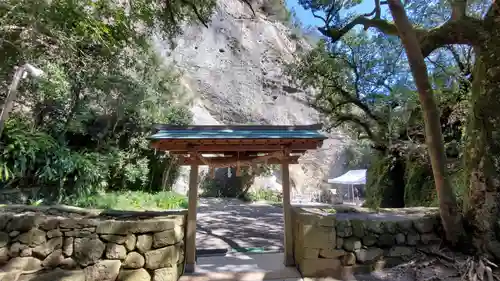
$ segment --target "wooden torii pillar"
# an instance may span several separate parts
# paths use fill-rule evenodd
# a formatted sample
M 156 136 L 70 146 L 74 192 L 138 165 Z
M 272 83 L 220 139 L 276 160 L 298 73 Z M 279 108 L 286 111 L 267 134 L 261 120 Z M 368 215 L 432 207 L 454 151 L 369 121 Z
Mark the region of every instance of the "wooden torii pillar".
M 197 157 L 193 157 L 191 165 L 189 180 L 188 203 L 188 211 L 186 231 L 186 259 L 185 272 L 190 273 L 195 272 L 196 250 L 196 227 L 198 188 L 198 165 L 197 161 L 199 161 L 203 164 L 207 164 L 207 159 L 203 159 L 203 157 L 198 155 Z M 284 229 L 284 262 L 285 266 L 294 266 L 293 247 L 293 229 L 291 217 L 290 179 L 289 166 L 290 163 L 295 163 L 296 159 L 290 156 L 288 151 L 283 151 L 281 159 L 278 163 L 281 165 L 282 187 L 283 197 Z M 230 160 L 226 162 L 221 162 L 222 165 L 229 165 Z M 265 159 L 270 156 L 266 156 L 257 158 Z M 251 163 L 246 161 L 245 165 L 249 165 Z
M 198 188 L 198 164 L 191 164 L 190 169 L 189 183 L 188 200 L 188 212 L 186 230 L 186 239 L 185 272 L 188 273 L 192 273 L 195 271 L 196 251 L 196 224 L 197 210 Z
M 284 160 L 281 164 L 282 190 L 283 195 L 282 198 L 283 202 L 284 224 L 284 262 L 285 266 L 295 266 L 293 251 L 293 232 L 291 208 L 290 187 L 290 182 L 289 163 Z

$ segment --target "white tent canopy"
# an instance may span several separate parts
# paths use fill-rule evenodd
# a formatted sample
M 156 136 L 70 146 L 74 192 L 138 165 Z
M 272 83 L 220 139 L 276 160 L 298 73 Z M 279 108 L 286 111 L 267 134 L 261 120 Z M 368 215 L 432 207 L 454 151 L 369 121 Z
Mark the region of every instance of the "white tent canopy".
M 330 179 L 328 179 L 328 183 L 345 184 L 349 185 L 353 185 L 366 184 L 366 169 L 362 169 L 358 170 L 351 170 L 344 174 L 336 178 Z

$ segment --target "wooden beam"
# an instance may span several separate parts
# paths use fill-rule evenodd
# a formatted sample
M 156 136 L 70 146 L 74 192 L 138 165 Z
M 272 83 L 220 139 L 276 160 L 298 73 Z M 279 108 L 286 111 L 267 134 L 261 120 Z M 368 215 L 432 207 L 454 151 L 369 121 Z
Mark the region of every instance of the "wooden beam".
M 284 219 L 285 224 L 284 235 L 284 262 L 285 266 L 295 266 L 293 251 L 293 229 L 292 214 L 290 192 L 290 180 L 289 165 L 286 163 L 282 163 L 281 165 L 282 187 L 282 191 Z
M 189 151 L 196 151 L 199 153 L 230 152 L 256 151 L 260 152 L 283 151 L 287 146 L 283 145 L 191 145 L 173 145 L 166 143 L 154 143 L 153 147 L 161 150 L 175 152 L 179 152 L 189 154 Z M 288 146 L 291 153 L 298 151 L 312 150 L 318 148 L 318 143 L 305 143 L 301 144 L 293 144 Z
M 194 272 L 195 268 L 196 254 L 196 224 L 197 208 L 198 186 L 198 164 L 192 164 L 191 167 L 189 179 L 188 206 L 188 210 L 186 230 L 186 253 L 185 257 L 186 261 L 185 268 L 185 272 L 190 273 Z
M 206 153 L 201 153 L 204 154 L 216 154 L 220 155 L 219 157 L 235 156 L 239 153 L 235 152 L 215 151 L 214 152 Z M 244 154 L 247 156 L 257 156 L 257 154 L 260 154 L 269 153 L 269 151 L 260 151 L 256 150 L 258 151 L 250 151 Z M 179 155 L 189 155 L 189 151 L 169 151 L 170 154 Z M 307 150 L 295 150 L 290 153 L 290 154 L 301 155 L 307 152 Z
M 178 130 L 187 131 L 210 130 L 259 130 L 286 130 L 290 131 L 305 130 L 310 130 L 317 131 L 322 129 L 322 124 L 302 125 L 198 125 L 180 126 L 165 124 L 155 124 L 154 128 L 158 130 Z
M 155 139 L 150 142 L 153 143 L 160 143 L 164 144 L 167 143 L 173 145 L 192 145 L 196 146 L 201 145 L 285 145 L 300 144 L 315 143 L 322 142 L 322 139 L 311 138 L 303 139 L 290 138 L 286 139 L 282 138 L 255 139 L 246 139 L 237 138 L 233 139 L 229 138 L 224 138 L 210 139 L 203 138 L 199 139 Z
M 192 164 L 201 165 L 208 165 L 201 159 L 194 159 L 190 157 L 179 157 L 177 163 L 180 165 L 194 165 Z M 280 164 L 284 162 L 290 164 L 298 164 L 299 156 L 290 156 L 282 160 L 275 158 L 268 159 L 267 164 Z M 205 157 L 205 159 L 223 164 L 237 163 L 238 158 L 232 157 Z M 259 159 L 255 157 L 245 157 L 240 159 L 240 161 L 250 161 L 253 159 Z

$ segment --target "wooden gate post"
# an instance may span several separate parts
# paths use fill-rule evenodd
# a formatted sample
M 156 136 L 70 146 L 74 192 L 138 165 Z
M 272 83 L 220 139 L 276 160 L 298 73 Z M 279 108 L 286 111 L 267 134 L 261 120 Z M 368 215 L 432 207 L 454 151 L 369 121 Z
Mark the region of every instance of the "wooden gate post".
M 293 247 L 293 230 L 291 212 L 290 185 L 289 165 L 288 162 L 284 162 L 281 164 L 282 182 L 283 203 L 284 221 L 284 256 L 285 254 L 284 261 L 285 266 L 294 266 Z
M 192 164 L 190 170 L 189 182 L 188 201 L 188 211 L 186 233 L 186 252 L 185 259 L 186 257 L 185 270 L 186 273 L 192 273 L 195 271 L 196 249 L 196 222 L 197 210 L 198 188 L 198 164 Z

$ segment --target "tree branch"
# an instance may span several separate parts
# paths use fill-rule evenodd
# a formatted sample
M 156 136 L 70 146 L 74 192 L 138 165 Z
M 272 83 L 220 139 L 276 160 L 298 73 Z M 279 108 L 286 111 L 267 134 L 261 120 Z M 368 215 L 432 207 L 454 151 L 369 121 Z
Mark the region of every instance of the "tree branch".
M 354 105 L 364 112 L 369 118 L 373 120 L 379 125 L 383 127 L 387 126 L 387 124 L 382 118 L 378 116 L 364 103 L 360 99 L 353 96 L 351 92 L 345 89 L 339 84 L 335 80 L 334 78 L 330 77 L 322 77 L 324 80 L 322 88 L 320 92 L 319 97 L 316 98 L 314 103 L 318 103 L 322 100 L 326 100 L 330 102 L 333 102 L 327 99 L 329 98 L 325 92 L 325 88 L 332 88 L 331 91 L 341 95 L 346 104 L 350 103 Z
M 387 147 L 386 146 L 375 134 L 371 129 L 371 128 L 370 124 L 359 118 L 359 117 L 352 114 L 345 114 L 341 115 L 337 115 L 335 119 L 335 123 L 332 124 L 332 127 L 337 127 L 343 124 L 348 122 L 352 123 L 356 125 L 366 134 L 367 138 L 373 142 L 374 143 L 374 147 L 378 147 L 378 149 L 383 150 Z
M 416 33 L 421 45 L 422 54 L 426 57 L 435 50 L 446 45 L 461 44 L 474 46 L 481 45 L 485 39 L 482 35 L 484 30 L 483 21 L 465 16 L 459 20 L 451 20 L 439 27 L 425 32 Z
M 175 25 L 177 24 L 176 17 L 174 13 L 174 10 L 172 5 L 171 2 L 167 0 L 166 3 L 166 9 L 169 16 L 171 22 Z
M 337 41 L 353 28 L 358 25 L 362 25 L 366 29 L 371 27 L 376 28 L 380 31 L 388 35 L 392 35 L 397 36 L 398 34 L 397 29 L 395 25 L 385 20 L 381 19 L 370 19 L 364 16 L 359 16 L 342 28 L 337 28 L 321 27 L 317 29 L 324 35 L 332 39 L 335 43 Z
M 330 7 L 327 11 L 326 15 L 326 19 L 325 26 L 329 26 L 330 23 L 333 18 L 334 14 L 334 12 L 337 10 L 333 8 L 336 6 L 332 3 L 330 6 Z
M 369 107 L 360 100 L 355 98 L 350 95 L 350 93 L 343 89 L 336 87 L 335 87 L 338 91 L 338 93 L 342 95 L 344 99 L 348 100 L 350 102 L 354 105 L 356 106 L 364 112 L 368 117 L 372 119 L 376 122 L 381 126 L 386 126 L 386 122 L 381 118 L 373 113 Z
M 375 0 L 375 8 L 374 10 L 375 14 L 374 18 L 376 19 L 380 19 L 381 14 L 381 10 L 380 5 L 381 5 L 380 0 Z
M 450 20 L 439 27 L 429 30 L 414 28 L 420 42 L 423 55 L 426 57 L 435 50 L 446 45 L 454 44 L 481 45 L 485 38 L 481 36 L 483 32 L 484 28 L 482 20 L 472 18 L 465 16 L 458 20 Z M 386 35 L 399 36 L 397 28 L 394 24 L 382 19 L 375 18 L 371 19 L 364 16 L 359 16 L 341 28 L 337 28 L 321 27 L 317 29 L 325 36 L 329 37 L 333 42 L 337 41 L 357 25 L 362 25 L 365 30 L 369 28 L 375 28 Z
M 356 64 L 356 61 L 354 49 L 348 44 L 346 44 L 350 51 L 350 57 L 351 61 L 347 60 L 349 59 L 344 59 L 348 65 L 352 70 L 353 71 L 355 80 L 353 84 L 355 92 L 356 98 L 359 99 L 361 95 L 360 93 L 359 84 L 360 79 L 361 79 L 358 67 Z
M 451 53 L 461 72 L 464 73 L 468 70 L 467 69 L 463 62 L 461 61 L 460 56 L 452 46 L 447 46 L 446 49 Z
M 314 12 L 312 12 L 312 13 L 314 17 L 322 20 L 325 24 L 326 25 L 328 25 L 328 23 L 327 19 L 323 17 L 318 15 Z
M 497 1 L 499 0 L 493 0 L 493 1 L 486 14 L 484 19 L 487 26 L 495 26 L 493 25 L 498 24 L 498 21 L 500 17 L 500 3 Z
M 186 0 L 182 0 L 183 3 L 191 7 L 191 8 L 197 17 L 200 22 L 207 28 L 208 28 L 208 24 L 204 18 L 200 14 L 196 5 L 190 1 Z
M 250 4 L 250 0 L 240 0 L 242 1 L 249 7 L 253 14 L 253 16 L 256 16 L 256 14 L 251 3 Z
M 381 118 L 372 112 L 370 108 L 360 100 L 352 96 L 349 92 L 345 90 L 340 87 L 333 85 L 324 85 L 321 91 L 319 96 L 310 104 L 315 109 L 327 115 L 336 115 L 338 114 L 335 110 L 347 104 L 351 104 L 357 107 L 361 110 L 371 119 L 376 122 L 379 126 L 384 127 L 388 124 Z M 339 93 L 344 100 L 337 102 L 331 97 L 324 93 L 326 87 L 333 88 L 333 91 Z M 329 107 L 325 107 L 321 104 L 326 101 L 329 105 Z
M 451 7 L 452 11 L 451 20 L 459 20 L 465 17 L 466 16 L 466 12 L 467 0 L 454 0 L 453 2 L 452 0 Z
M 332 91 L 341 95 L 346 102 L 354 105 L 364 112 L 367 116 L 373 120 L 379 125 L 383 127 L 388 124 L 380 117 L 375 114 L 360 98 L 361 94 L 360 95 L 359 83 L 361 76 L 358 69 L 354 55 L 354 51 L 351 46 L 347 45 L 351 52 L 350 60 L 344 57 L 339 58 L 344 61 L 351 69 L 354 73 L 355 78 L 354 85 L 355 96 L 349 91 L 347 90 L 332 77 L 321 77 L 324 79 L 323 86 L 319 99 L 326 97 L 322 94 L 327 86 L 333 89 Z M 338 59 L 331 54 L 329 56 L 333 59 Z

